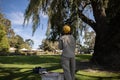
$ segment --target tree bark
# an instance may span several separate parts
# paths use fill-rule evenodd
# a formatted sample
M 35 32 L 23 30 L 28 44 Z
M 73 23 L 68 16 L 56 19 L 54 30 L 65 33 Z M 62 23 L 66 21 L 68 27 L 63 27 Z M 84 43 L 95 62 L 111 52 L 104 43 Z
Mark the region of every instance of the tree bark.
M 111 26 L 108 32 L 106 33 L 105 31 L 106 35 L 102 36 L 104 35 L 101 35 L 103 31 L 101 29 L 101 33 L 100 34 L 96 34 L 96 39 L 94 49 L 94 53 L 91 60 L 92 62 L 103 66 L 108 68 L 112 68 L 115 69 L 120 70 L 120 59 L 119 61 L 120 57 L 120 28 L 119 28 L 116 26 Z
M 116 22 L 113 22 L 114 25 L 109 25 L 108 24 L 106 18 L 105 8 L 98 2 L 95 2 L 95 0 L 91 0 L 93 9 L 94 15 L 96 22 L 97 26 L 96 24 L 96 32 L 95 30 L 96 34 L 95 43 L 94 49 L 94 53 L 91 60 L 93 63 L 101 65 L 108 68 L 112 68 L 115 69 L 120 70 L 120 59 L 119 61 L 120 57 L 120 27 L 119 27 L 120 25 L 119 24 L 117 25 L 114 24 L 117 24 Z M 120 19 L 119 13 L 118 16 L 114 17 L 114 19 L 119 19 Z M 114 21 L 116 20 L 112 20 L 111 22 Z M 118 21 L 120 20 L 117 20 Z

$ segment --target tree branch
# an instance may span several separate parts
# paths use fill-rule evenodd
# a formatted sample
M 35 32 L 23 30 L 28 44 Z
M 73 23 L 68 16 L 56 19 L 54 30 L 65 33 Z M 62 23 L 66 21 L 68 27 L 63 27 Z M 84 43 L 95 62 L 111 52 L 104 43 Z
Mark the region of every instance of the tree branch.
M 80 17 L 82 21 L 83 21 L 92 27 L 95 32 L 96 30 L 96 23 L 95 22 L 84 15 L 81 10 L 78 9 L 79 19 Z

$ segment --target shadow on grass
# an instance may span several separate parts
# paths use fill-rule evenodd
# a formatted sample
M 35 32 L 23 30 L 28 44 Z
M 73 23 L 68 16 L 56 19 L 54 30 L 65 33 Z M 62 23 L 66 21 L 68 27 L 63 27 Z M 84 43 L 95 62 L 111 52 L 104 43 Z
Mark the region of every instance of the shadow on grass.
M 42 66 L 48 70 L 46 71 L 51 71 L 56 70 L 61 68 L 60 63 L 59 65 L 60 61 L 60 56 L 57 56 L 53 55 L 55 56 L 51 55 L 53 56 L 46 55 L 48 56 L 41 55 L 43 56 L 0 56 L 0 64 L 4 65 L 5 64 L 10 64 L 14 66 L 15 65 L 22 66 L 22 64 L 35 65 L 39 65 L 35 67 L 37 67 L 41 65 L 42 64 L 50 63 L 47 65 L 49 66 Z M 17 68 L 10 66 L 12 67 L 7 66 L 9 67 L 0 67 L 0 80 L 41 80 L 40 74 L 36 74 L 31 71 L 33 70 L 32 67 L 28 67 L 30 66 L 21 68 L 15 67 Z
M 60 59 L 60 56 L 56 55 L 51 55 L 53 56 L 47 55 L 43 55 L 41 56 L 0 56 L 0 63 L 5 64 L 36 64 L 49 63 L 58 63 Z
M 0 68 L 0 80 L 41 80 L 41 78 L 39 74 L 36 74 L 32 72 L 32 68 L 29 65 L 38 65 L 36 64 L 40 65 L 48 63 L 50 64 L 46 64 L 50 66 L 43 65 L 45 66 L 42 66 L 48 70 L 46 71 L 52 71 L 61 69 L 61 65 L 59 64 L 60 62 L 60 56 L 52 55 L 53 56 L 47 55 L 44 55 L 40 56 L 0 56 L 0 62 L 2 65 L 6 64 L 10 64 L 14 66 L 15 65 L 22 66 L 22 64 L 30 64 L 27 66 L 29 67 L 20 67 L 22 68 L 15 67 L 17 68 L 13 67 L 8 67 L 10 68 L 4 67 Z M 102 70 L 102 68 L 95 65 L 93 65 L 87 61 L 89 60 L 87 59 L 90 59 L 90 55 L 81 55 L 76 57 L 77 59 L 77 70 L 75 71 L 79 71 L 89 69 L 98 70 Z M 97 76 L 97 77 L 93 75 L 94 76 L 92 76 L 85 74 L 77 73 L 76 76 L 76 80 L 119 80 L 120 78 L 120 76 L 112 77 L 101 77 Z M 81 61 L 84 59 L 86 61 Z
M 94 65 L 88 61 L 77 61 L 76 63 L 76 76 L 77 74 L 76 80 L 120 80 L 120 75 L 114 76 L 115 75 L 112 76 L 111 77 L 109 73 L 113 72 L 114 73 L 113 71 L 105 69 L 101 66 L 95 65 Z M 102 72 L 103 70 L 103 75 L 105 74 L 104 71 L 107 72 L 108 75 L 107 76 L 96 76 L 95 73 L 98 74 L 100 72 Z M 82 73 L 77 73 L 79 71 L 83 71 L 84 72 L 88 71 L 89 73 L 90 74 L 86 74 L 81 72 Z M 119 72 L 115 72 L 115 74 L 120 74 Z M 93 75 L 88 75 L 91 74 L 94 73 Z M 92 71 L 94 72 L 89 72 Z M 97 71 L 99 72 L 96 72 Z
M 32 70 L 28 70 L 23 72 L 21 72 L 22 68 L 0 68 L 1 69 L 0 72 L 1 73 L 3 74 L 0 74 L 0 80 L 40 80 L 40 76 L 38 74 L 34 74 L 33 75 Z
M 76 77 L 76 80 L 120 80 L 120 76 L 110 77 L 105 77 L 93 76 L 95 75 L 92 76 L 80 74 L 78 74 L 76 75 L 80 77 Z
M 0 68 L 0 80 L 41 80 L 41 78 L 40 74 L 34 73 L 33 73 L 32 69 L 26 68 Z M 53 66 L 45 68 L 48 70 L 46 71 L 49 71 L 56 70 L 61 68 L 60 65 L 56 65 L 58 66 Z

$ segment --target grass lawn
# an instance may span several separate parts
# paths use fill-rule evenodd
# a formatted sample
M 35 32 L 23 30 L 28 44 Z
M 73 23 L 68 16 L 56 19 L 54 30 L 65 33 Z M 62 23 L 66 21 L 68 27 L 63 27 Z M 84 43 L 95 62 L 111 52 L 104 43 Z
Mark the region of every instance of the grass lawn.
M 35 67 L 41 66 L 42 67 L 47 68 L 48 71 L 55 72 L 63 72 L 60 64 L 60 56 L 58 55 L 42 55 L 38 56 L 0 56 L 0 80 L 41 80 L 40 75 L 38 74 L 32 73 L 32 69 Z M 94 70 L 88 69 L 81 69 L 76 72 L 76 80 L 120 80 L 120 73 L 109 72 L 105 71 Z M 91 57 L 91 55 L 78 55 L 77 54 L 76 59 L 78 62 L 81 61 L 88 61 Z

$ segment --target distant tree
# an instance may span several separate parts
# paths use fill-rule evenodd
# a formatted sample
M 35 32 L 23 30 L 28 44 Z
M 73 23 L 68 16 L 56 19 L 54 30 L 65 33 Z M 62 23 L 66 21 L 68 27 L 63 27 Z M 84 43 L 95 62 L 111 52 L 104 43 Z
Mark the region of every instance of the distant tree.
M 16 43 L 15 44 L 15 48 L 20 49 L 20 47 L 23 43 L 24 45 L 24 40 L 23 39 L 20 35 L 16 35 L 15 37 Z
M 6 34 L 5 30 L 2 24 L 0 24 L 0 40 L 2 40 L 2 39 Z
M 10 46 L 9 45 L 8 40 L 6 36 L 4 36 L 0 42 L 0 52 L 8 52 Z
M 10 47 L 17 47 L 15 45 L 17 44 L 17 40 L 16 36 L 13 36 L 8 38 L 9 40 Z
M 39 45 L 38 44 L 38 49 L 43 49 L 43 44 Z
M 31 49 L 31 47 L 25 42 L 26 43 L 22 43 L 19 47 L 19 49 L 25 48 L 26 49 Z
M 52 51 L 52 49 L 50 45 L 49 40 L 44 39 L 42 42 L 42 49 L 45 51 Z
M 95 39 L 95 32 L 93 31 L 86 31 L 84 35 L 84 40 L 85 38 L 84 43 L 84 45 L 89 49 L 94 49 Z
M 5 27 L 1 24 L 0 25 L 0 52 L 7 52 L 10 46 L 9 47 L 8 39 L 6 35 Z
M 58 42 L 53 42 L 47 39 L 45 39 L 42 41 L 42 45 L 39 47 L 46 51 L 54 51 L 58 49 Z
M 13 29 L 11 27 L 11 21 L 5 18 L 3 14 L 1 12 L 0 14 L 0 24 L 4 25 L 4 30 L 6 34 L 5 34 L 8 39 L 8 40 L 10 47 L 16 47 L 14 46 L 16 42 L 17 41 L 13 38 L 15 38 L 15 33 Z
M 9 45 L 7 35 L 6 27 L 9 26 L 7 22 L 10 22 L 5 18 L 4 18 L 3 14 L 0 13 L 0 52 L 7 52 L 10 46 Z
M 34 41 L 31 39 L 26 39 L 25 42 L 27 44 L 32 48 L 33 44 L 34 46 Z
M 11 25 L 11 24 L 10 20 L 6 19 L 2 13 L 0 11 L 0 24 L 3 24 L 6 28 L 6 30 L 8 26 L 9 28 Z

